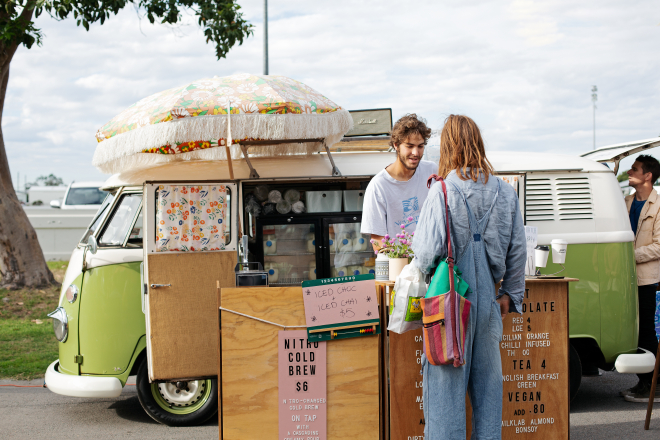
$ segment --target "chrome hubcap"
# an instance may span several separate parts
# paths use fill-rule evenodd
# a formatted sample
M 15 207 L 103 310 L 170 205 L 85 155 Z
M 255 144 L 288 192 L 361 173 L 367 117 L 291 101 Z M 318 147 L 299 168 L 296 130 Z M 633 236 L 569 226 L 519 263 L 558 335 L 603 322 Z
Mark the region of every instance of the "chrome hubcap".
M 165 401 L 171 405 L 177 407 L 183 407 L 191 405 L 197 402 L 201 397 L 204 391 L 205 385 L 205 381 L 189 381 L 187 384 L 179 382 L 177 387 L 177 382 L 163 383 L 158 384 L 158 391 Z

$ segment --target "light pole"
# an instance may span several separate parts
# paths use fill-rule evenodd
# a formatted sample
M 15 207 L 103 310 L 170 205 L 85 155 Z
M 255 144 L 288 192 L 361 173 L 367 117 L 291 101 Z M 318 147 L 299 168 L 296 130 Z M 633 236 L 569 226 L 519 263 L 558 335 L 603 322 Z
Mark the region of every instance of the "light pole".
M 594 85 L 591 90 L 592 94 L 591 96 L 592 100 L 593 108 L 593 148 L 595 151 L 596 147 L 596 122 L 595 115 L 597 96 L 597 92 L 598 90 L 596 85 Z
M 268 60 L 268 0 L 264 0 L 264 43 L 263 66 L 263 75 L 269 75 Z

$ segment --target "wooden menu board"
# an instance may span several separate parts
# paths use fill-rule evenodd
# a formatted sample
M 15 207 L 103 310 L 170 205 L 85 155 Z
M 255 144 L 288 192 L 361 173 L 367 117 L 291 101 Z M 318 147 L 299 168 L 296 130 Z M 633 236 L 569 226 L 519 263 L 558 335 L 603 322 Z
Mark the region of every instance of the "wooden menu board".
M 500 348 L 503 378 L 503 397 L 502 440 L 541 439 L 568 439 L 569 427 L 569 375 L 568 290 L 568 283 L 576 279 L 557 279 L 551 280 L 527 279 L 523 310 L 523 315 L 509 313 L 504 321 L 504 330 Z M 390 393 L 389 399 L 390 439 L 423 439 L 424 427 L 422 394 L 421 355 L 423 348 L 421 328 L 401 335 L 388 331 L 387 352 L 388 358 Z M 471 412 L 467 401 L 467 435 L 469 439 L 471 424 Z
M 503 440 L 527 438 L 560 440 L 569 438 L 569 345 L 568 312 L 568 283 L 576 279 L 557 279 L 551 280 L 527 279 L 522 315 L 510 314 L 505 318 L 503 336 L 500 346 L 502 360 L 503 394 L 502 436 Z
M 421 358 L 423 351 L 422 328 L 399 334 L 389 331 L 389 377 L 390 393 L 389 397 L 390 407 L 390 439 L 423 439 L 425 425 L 422 398 L 422 389 Z
M 237 440 L 252 439 L 275 440 L 279 438 L 278 339 L 280 327 L 223 310 L 221 314 L 221 372 L 222 393 L 220 401 L 219 432 L 221 440 Z M 379 335 L 327 342 L 327 440 L 378 440 L 380 431 L 379 376 Z M 220 295 L 220 306 L 225 309 L 285 326 L 300 326 L 296 330 L 305 330 L 305 317 L 301 287 L 246 287 L 242 288 L 222 288 Z

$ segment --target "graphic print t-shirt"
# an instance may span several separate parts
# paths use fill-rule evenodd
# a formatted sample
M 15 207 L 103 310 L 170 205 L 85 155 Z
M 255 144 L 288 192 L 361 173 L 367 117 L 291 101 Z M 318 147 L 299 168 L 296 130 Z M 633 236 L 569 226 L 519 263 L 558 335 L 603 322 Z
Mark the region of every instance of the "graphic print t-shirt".
M 421 161 L 413 176 L 409 181 L 399 181 L 395 179 L 384 169 L 373 178 L 366 189 L 363 210 L 361 230 L 362 234 L 373 234 L 383 236 L 388 234 L 392 237 L 401 232 L 400 225 L 404 225 L 408 234 L 415 231 L 421 209 L 428 194 L 427 181 L 430 176 L 437 173 L 438 165 L 429 161 Z M 411 222 L 407 219 L 412 216 Z

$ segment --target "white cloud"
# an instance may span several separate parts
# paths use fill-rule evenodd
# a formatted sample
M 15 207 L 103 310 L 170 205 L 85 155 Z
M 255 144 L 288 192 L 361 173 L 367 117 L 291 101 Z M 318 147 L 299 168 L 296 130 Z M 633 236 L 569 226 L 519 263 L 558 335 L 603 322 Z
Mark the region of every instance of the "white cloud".
M 552 16 L 548 12 L 550 4 L 532 0 L 513 0 L 510 6 L 512 15 L 518 23 L 518 28 L 517 33 L 524 38 L 531 46 L 542 46 L 552 44 L 558 41 L 563 36 L 559 33 L 557 23 Z
M 333 2 L 269 1 L 270 73 L 286 75 L 304 82 L 348 109 L 392 107 L 395 118 L 411 111 L 423 115 L 437 129 L 449 113 L 464 113 L 474 118 L 481 126 L 489 149 L 577 153 L 592 149 L 590 86 L 598 84 L 597 145 L 603 145 L 660 135 L 660 96 L 659 21 L 656 3 L 650 0 L 622 2 L 607 0 L 541 2 L 537 0 L 445 2 L 427 1 L 410 2 L 337 0 Z M 44 47 L 18 50 L 13 63 L 3 117 L 3 129 L 11 171 L 32 178 L 53 172 L 69 180 L 104 178 L 91 165 L 97 129 L 134 102 L 153 93 L 208 76 L 262 72 L 262 0 L 241 1 L 248 19 L 256 26 L 254 36 L 232 50 L 226 59 L 218 61 L 192 18 L 174 28 L 150 24 L 130 7 L 87 32 L 72 20 L 58 22 L 44 15 L 36 21 L 45 33 Z

